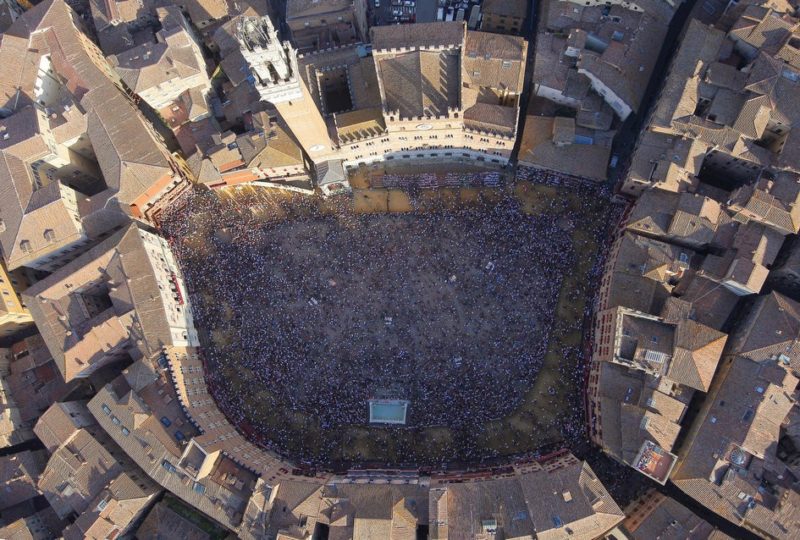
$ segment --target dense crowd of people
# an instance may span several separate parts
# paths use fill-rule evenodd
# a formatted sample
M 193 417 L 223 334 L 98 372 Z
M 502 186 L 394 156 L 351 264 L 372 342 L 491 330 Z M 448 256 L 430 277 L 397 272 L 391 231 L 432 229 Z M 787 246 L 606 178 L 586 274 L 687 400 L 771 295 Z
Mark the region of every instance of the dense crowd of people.
M 416 187 L 427 189 L 441 187 L 497 187 L 503 182 L 503 173 L 496 171 L 483 171 L 485 172 L 436 174 L 431 172 L 410 175 L 390 174 L 379 175 L 371 179 L 371 188 L 400 188 L 405 189 Z
M 332 215 L 318 214 L 310 201 L 298 201 L 292 219 L 271 220 L 207 193 L 195 192 L 162 224 L 181 263 L 192 298 L 196 323 L 206 337 L 204 352 L 215 399 L 230 420 L 253 431 L 257 440 L 279 452 L 305 458 L 324 455 L 347 441 L 321 438 L 314 449 L 299 445 L 295 422 L 275 422 L 275 418 L 302 415 L 333 435 L 342 427 L 368 424 L 368 399 L 393 398 L 410 400 L 408 424 L 414 428 L 440 425 L 469 435 L 442 446 L 442 460 L 461 462 L 488 459 L 515 451 L 516 445 L 488 451 L 477 443 L 490 421 L 506 417 L 516 408 L 540 370 L 551 336 L 581 329 L 582 319 L 554 332 L 553 324 L 565 324 L 554 316 L 563 276 L 572 270 L 582 245 L 572 244 L 571 228 L 586 225 L 586 216 L 606 194 L 599 188 L 587 190 L 578 210 L 559 197 L 549 201 L 549 210 L 538 215 L 525 215 L 514 197 L 486 207 L 405 215 L 362 216 L 346 211 Z M 572 399 L 570 410 L 558 411 L 542 427 L 574 440 L 586 437 L 579 402 Z M 565 402 L 558 393 L 581 385 L 583 369 L 566 365 L 558 370 L 559 383 L 538 399 L 550 410 Z M 394 454 L 412 459 L 416 450 L 399 442 Z M 572 290 L 570 298 L 591 295 L 589 283 Z M 559 354 L 582 356 L 582 349 L 563 345 Z M 590 232 L 600 241 L 606 232 L 600 227 Z M 533 177 L 534 182 L 557 184 L 558 180 Z M 518 435 L 534 441 L 532 433 Z

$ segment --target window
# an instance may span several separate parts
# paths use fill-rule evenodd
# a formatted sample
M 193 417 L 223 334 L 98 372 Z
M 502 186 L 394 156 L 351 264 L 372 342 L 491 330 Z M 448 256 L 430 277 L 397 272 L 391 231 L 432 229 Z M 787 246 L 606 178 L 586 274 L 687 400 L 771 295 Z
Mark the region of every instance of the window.
M 31 253 L 32 249 L 30 241 L 26 240 L 22 240 L 19 244 L 20 249 L 25 253 Z
M 102 404 L 101 409 L 102 407 L 103 412 L 108 415 L 111 413 L 111 409 L 105 404 Z
M 49 242 L 53 242 L 55 239 L 55 232 L 51 229 L 46 229 L 43 234 L 45 240 Z

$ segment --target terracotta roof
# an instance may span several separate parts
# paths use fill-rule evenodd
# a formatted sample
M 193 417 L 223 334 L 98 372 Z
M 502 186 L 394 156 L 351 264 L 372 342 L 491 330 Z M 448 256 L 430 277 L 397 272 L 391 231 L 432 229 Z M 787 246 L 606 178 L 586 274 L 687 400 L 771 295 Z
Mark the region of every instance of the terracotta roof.
M 76 431 L 73 437 L 53 452 L 39 481 L 39 487 L 59 517 L 64 518 L 74 512 L 81 515 L 87 509 L 94 498 L 114 479 L 128 469 L 134 467 L 101 429 L 91 433 L 83 428 Z
M 705 81 L 714 86 L 738 92 L 743 90 L 744 84 L 747 79 L 747 74 L 739 70 L 735 66 L 725 63 L 717 61 L 710 64 L 705 73 Z
M 736 306 L 740 297 L 722 285 L 692 272 L 690 272 L 673 292 L 680 297 L 668 299 L 662 313 L 666 320 L 677 322 L 682 314 L 700 323 L 719 330 L 723 327 Z
M 47 460 L 47 454 L 44 450 L 34 451 L 27 450 L 0 457 L 0 483 L 3 487 L 3 496 L 0 500 L 0 511 L 6 510 L 16 505 L 37 497 L 40 493 L 37 487 L 37 482 Z
M 600 55 L 584 52 L 577 63 L 578 72 L 587 74 L 599 80 L 634 111 L 638 110 L 654 67 L 653 59 L 657 57 L 662 36 L 666 35 L 667 26 L 665 22 L 651 19 L 644 14 L 638 30 L 641 34 L 631 38 L 639 45 L 633 46 L 623 54 L 624 46 L 613 41 L 604 54 Z
M 571 48 L 577 61 L 575 65 L 579 73 L 590 78 L 597 90 L 601 86 L 614 94 L 605 98 L 611 103 L 623 103 L 635 111 L 638 107 L 650 78 L 662 39 L 666 32 L 673 10 L 667 3 L 648 0 L 637 3 L 637 9 L 628 9 L 620 5 L 606 6 L 577 6 L 555 2 L 548 3 L 546 12 L 547 28 L 568 36 L 563 46 Z M 576 60 L 565 59 L 555 66 L 560 72 Z M 555 57 L 560 57 L 564 49 L 557 51 Z M 586 44 L 590 41 L 595 44 L 591 47 Z
M 523 165 L 534 166 L 549 169 L 572 175 L 599 180 L 605 180 L 607 166 L 611 151 L 610 143 L 614 132 L 598 132 L 599 136 L 596 140 L 592 140 L 593 144 L 571 144 L 557 147 L 552 138 L 555 117 L 528 115 L 525 120 L 525 125 L 520 148 L 519 160 Z
M 517 36 L 499 34 L 493 33 L 468 30 L 465 35 L 464 46 L 464 54 L 469 58 L 474 59 L 519 61 L 523 60 L 527 49 L 527 43 L 525 39 Z M 516 76 L 510 79 L 516 83 Z
M 120 376 L 100 390 L 88 405 L 101 425 L 129 457 L 154 481 L 175 495 L 234 531 L 242 521 L 242 515 L 253 487 L 254 475 L 248 471 L 237 467 L 228 458 L 217 455 L 212 472 L 204 478 L 197 478 L 197 471 L 182 466 L 181 457 L 185 449 L 174 436 L 175 427 L 167 429 L 159 420 L 163 415 L 180 427 L 185 439 L 192 441 L 193 449 L 200 443 L 199 433 L 187 420 L 175 396 L 174 389 L 160 380 L 137 392 L 131 389 L 124 376 Z M 234 484 L 230 484 L 221 478 L 223 474 L 227 478 L 229 472 L 234 479 Z M 242 479 L 240 486 L 236 488 L 236 479 Z M 163 399 L 166 392 L 170 400 Z M 123 427 L 130 433 L 125 434 Z M 197 488 L 198 483 L 204 487 Z
M 703 73 L 705 67 L 712 64 L 718 60 L 720 50 L 725 40 L 725 33 L 717 29 L 710 28 L 695 19 L 691 19 L 683 38 L 672 61 L 669 75 L 654 109 L 652 123 L 661 127 L 671 128 L 674 119 L 692 115 L 697 105 L 697 89 L 699 82 L 699 75 Z
M 90 94 L 92 108 L 88 116 L 88 134 L 107 185 L 114 192 L 124 208 L 135 201 L 161 179 L 173 176 L 172 166 L 166 148 L 157 142 L 150 129 L 144 126 L 145 120 L 131 107 L 130 103 L 116 88 L 106 87 Z M 98 112 L 110 109 L 116 111 L 114 117 Z M 131 136 L 138 132 L 141 136 Z
M 62 399 L 69 390 L 68 386 L 63 380 L 45 344 L 38 334 L 12 344 L 8 354 L 10 360 L 6 374 L 0 377 L 0 408 L 6 409 L 6 414 L 0 415 L 0 447 L 17 444 L 34 437 L 32 428 L 43 412 L 53 403 Z M 4 372 L 0 366 L 0 375 Z
M 414 51 L 384 55 L 375 55 L 376 70 L 382 83 L 385 110 L 390 111 L 398 111 L 400 118 L 447 115 L 449 109 L 459 107 L 459 55 L 457 49 L 440 51 Z M 398 27 L 380 27 L 381 28 L 400 28 Z M 401 25 L 404 27 L 417 25 Z
M 35 430 L 36 434 L 50 453 L 54 452 L 57 448 L 70 440 L 80 429 L 93 426 L 96 422 L 87 409 L 85 401 L 56 402 L 47 409 L 36 424 Z
M 304 162 L 302 150 L 300 146 L 290 134 L 285 124 L 281 120 L 271 123 L 268 114 L 261 112 L 253 116 L 253 131 L 236 137 L 238 150 L 241 154 L 246 167 L 255 167 L 263 169 L 293 166 L 303 166 Z
M 466 26 L 465 22 L 435 22 L 413 24 L 382 26 L 375 26 L 370 29 L 371 40 L 373 47 L 373 51 L 379 52 L 387 49 L 412 48 L 459 47 L 463 43 Z
M 0 188 L 0 211 L 3 215 L 5 230 L 0 237 L 6 259 L 11 269 L 44 257 L 54 251 L 87 237 L 95 237 L 125 220 L 123 213 L 133 214 L 132 203 L 142 206 L 153 200 L 162 183 L 175 176 L 170 154 L 134 106 L 117 86 L 118 80 L 95 47 L 80 31 L 73 12 L 62 0 L 49 0 L 28 11 L 12 27 L 11 34 L 31 39 L 32 47 L 18 50 L 14 38 L 4 38 L 0 45 L 0 58 L 7 52 L 15 56 L 15 62 L 23 66 L 37 64 L 47 54 L 54 71 L 63 78 L 63 85 L 53 91 L 53 103 L 25 109 L 30 102 L 37 72 L 24 70 L 10 80 L 16 80 L 20 94 L 7 95 L 15 113 L 1 122 L 6 129 L 18 134 L 4 141 L 0 150 L 0 168 L 5 171 Z M 52 134 L 58 143 L 87 134 L 99 168 L 93 172 L 90 166 L 85 178 L 64 177 L 63 184 L 82 186 L 74 190 L 53 179 L 39 178 L 41 189 L 37 190 L 32 164 L 53 151 L 39 141 Z M 21 122 L 29 127 L 26 131 L 19 129 Z M 76 205 L 80 208 L 77 213 L 70 209 Z
M 675 353 L 669 366 L 666 376 L 671 380 L 683 385 L 705 392 L 710 388 L 711 382 L 727 340 L 727 335 L 702 324 L 687 319 L 678 322 L 675 337 Z
M 154 17 L 155 13 L 155 3 L 148 0 L 143 1 L 131 0 L 91 0 L 89 3 L 96 30 L 101 32 L 111 25 L 123 25 L 137 22 L 146 16 Z
M 625 231 L 618 241 L 617 254 L 611 270 L 608 297 L 603 309 L 622 306 L 647 313 L 657 314 L 676 282 L 678 282 L 694 256 L 694 251 L 676 246 Z
M 164 502 L 160 502 L 150 511 L 141 526 L 137 529 L 136 534 L 137 538 L 144 540 L 168 540 L 174 538 L 179 538 L 187 540 L 210 540 L 209 534 L 205 532 L 189 521 L 169 508 Z
M 775 54 L 797 28 L 797 23 L 786 17 L 767 9 L 759 9 L 759 6 L 748 6 L 744 13 L 734 24 L 729 33 L 731 37 L 744 42 L 756 49 L 762 49 L 771 54 Z
M 626 225 L 627 229 L 645 234 L 662 237 L 666 236 L 675 211 L 678 205 L 680 194 L 659 190 L 646 190 L 639 197 L 632 208 Z
M 747 220 L 751 219 L 766 224 L 784 233 L 796 233 L 800 228 L 800 184 L 796 175 L 786 174 L 778 174 L 773 181 L 764 176 L 756 182 L 742 187 L 732 192 L 730 206 L 735 219 Z
M 763 361 L 783 355 L 793 367 L 800 365 L 800 348 L 797 337 L 800 333 L 800 304 L 780 294 L 773 292 L 755 300 L 746 317 L 731 335 L 729 347 L 732 354 L 737 354 L 755 361 Z
M 149 234 L 132 225 L 110 237 L 59 270 L 25 291 L 25 298 L 40 331 L 65 379 L 70 380 L 94 363 L 103 362 L 127 353 L 149 355 L 172 343 L 171 324 L 167 316 L 162 292 L 156 274 L 164 271 L 147 251 L 143 238 Z M 100 298 L 101 307 L 89 311 L 86 306 L 91 306 Z
M 697 21 L 691 21 L 673 64 L 652 118 L 651 129 L 664 130 L 701 141 L 718 152 L 730 155 L 750 164 L 754 171 L 769 165 L 796 171 L 800 162 L 796 153 L 782 150 L 797 146 L 800 135 L 793 130 L 783 133 L 781 143 L 768 148 L 755 143 L 762 139 L 768 126 L 779 122 L 784 125 L 792 125 L 800 119 L 796 86 L 786 62 L 800 67 L 799 57 L 788 38 L 799 28 L 796 20 L 761 6 L 746 5 L 729 10 L 738 16 L 727 39 L 721 31 L 707 27 Z M 797 231 L 797 219 L 793 216 L 790 224 L 785 218 L 775 226 Z M 735 60 L 737 54 L 742 54 L 748 64 L 739 69 Z M 753 201 L 753 207 L 770 205 L 767 201 Z
M 644 131 L 639 139 L 632 159 L 629 176 L 635 179 L 654 184 L 661 189 L 677 192 L 686 191 L 698 184 L 694 176 L 698 174 L 706 153 L 706 146 L 700 141 L 673 135 L 648 131 Z
M 607 299 L 603 307 L 611 308 L 619 306 L 623 306 L 647 313 L 658 313 L 669 297 L 669 291 L 661 282 L 643 276 L 619 271 L 613 274 L 609 286 Z
M 63 529 L 66 522 L 59 519 L 55 512 L 51 507 L 47 506 L 46 508 L 27 516 L 18 519 L 0 528 L 0 537 L 9 540 L 50 540 L 56 537 Z
M 280 511 L 272 511 L 269 517 L 269 530 L 274 533 L 283 534 L 288 538 L 305 536 L 300 526 L 301 520 L 305 517 L 310 523 L 309 529 L 313 529 L 317 520 L 335 522 L 334 516 L 338 514 L 330 505 L 332 501 L 324 506 L 322 500 L 324 487 L 313 483 L 293 481 L 288 478 L 274 487 L 276 501 L 280 501 Z
M 715 532 L 715 528 L 677 501 L 654 490 L 651 490 L 628 506 L 625 510 L 627 517 L 622 526 L 632 540 L 649 540 L 653 538 L 683 538 L 710 539 Z M 714 536 L 720 540 L 726 536 Z
M 487 526 L 486 520 L 491 518 L 498 531 L 506 538 L 524 538 L 529 536 L 548 540 L 565 537 L 567 527 L 571 531 L 570 538 L 589 539 L 600 536 L 622 520 L 623 514 L 587 464 L 572 458 L 571 462 L 548 472 L 542 469 L 531 472 L 518 471 L 510 477 L 463 483 L 446 484 L 432 488 L 432 502 L 442 501 L 441 505 L 432 506 L 431 520 L 444 521 L 444 528 L 440 523 L 431 535 L 432 539 L 473 537 Z M 446 515 L 439 514 L 438 507 L 446 510 Z M 444 493 L 434 495 L 438 489 Z
M 498 105 L 483 103 L 477 103 L 464 111 L 463 115 L 466 127 L 482 131 L 487 131 L 500 134 L 508 137 L 512 137 L 516 134 L 517 112 L 516 107 L 507 107 Z
M 322 504 L 325 509 L 321 512 L 330 522 L 331 538 L 349 538 L 363 540 L 375 538 L 394 538 L 412 540 L 416 537 L 417 524 L 428 523 L 428 500 L 426 487 L 415 485 L 402 486 L 351 484 L 332 484 L 324 487 L 322 491 Z
M 205 22 L 213 21 L 222 19 L 230 14 L 229 5 L 225 0 L 185 0 L 184 5 L 189 17 L 196 26 L 200 26 Z
M 697 420 L 700 426 L 673 474 L 672 479 L 676 486 L 705 506 L 734 523 L 753 522 L 769 521 L 775 508 L 769 497 L 762 496 L 759 487 L 764 469 L 774 458 L 782 422 L 794 404 L 791 394 L 799 380 L 776 361 L 755 362 L 737 355 L 719 376 L 720 382 L 706 400 L 707 405 Z
M 527 52 L 527 42 L 522 38 L 514 36 L 472 31 L 467 31 L 462 50 L 461 65 L 461 93 L 462 107 L 467 109 L 479 101 L 500 105 L 499 101 L 489 101 L 482 89 L 491 88 L 500 92 L 518 95 L 522 93 Z
M 286 5 L 286 20 L 301 19 L 307 17 L 313 17 L 330 13 L 353 9 L 353 0 L 287 0 Z
M 709 244 L 714 238 L 717 227 L 728 219 L 719 202 L 704 196 L 685 192 L 678 195 L 678 202 L 666 233 L 667 238 L 693 245 L 702 246 Z
M 0 200 L 5 230 L 0 233 L 0 240 L 9 268 L 16 268 L 29 259 L 39 257 L 80 239 L 84 231 L 81 223 L 70 209 L 70 201 L 77 197 L 76 192 L 56 181 L 34 191 L 36 179 L 30 165 L 49 153 L 44 145 L 46 129 L 39 131 L 39 116 L 33 107 L 27 107 L 11 117 L 0 121 L 0 129 L 15 137 L 0 142 L 0 170 L 4 181 L 0 185 L 0 192 L 4 195 Z M 25 122 L 30 130 L 21 131 L 17 122 Z M 43 234 L 46 229 L 53 232 L 47 237 Z
M 560 91 L 569 97 L 577 99 L 585 95 L 589 87 L 589 82 L 585 75 L 580 75 L 571 63 L 563 58 L 563 52 L 566 46 L 566 38 L 558 34 L 547 32 L 538 33 L 535 51 L 535 63 L 533 75 L 533 81 L 535 86 L 540 84 Z M 569 75 L 579 78 L 583 81 L 582 91 L 579 96 L 574 92 L 568 91 L 569 81 Z
M 164 36 L 161 40 L 154 43 L 147 43 L 110 57 L 111 62 L 125 84 L 135 93 L 141 93 L 163 84 L 176 84 L 170 81 L 187 79 L 205 72 L 205 65 L 199 64 L 195 51 L 196 46 L 191 36 L 183 28 L 167 34 L 161 31 L 160 35 Z
M 732 222 L 717 229 L 717 235 L 714 242 L 717 247 L 725 250 L 721 255 L 711 254 L 707 255 L 699 269 L 698 274 L 728 285 L 734 284 L 743 294 L 760 292 L 767 279 L 769 271 L 783 243 L 783 235 L 755 222 L 750 222 L 743 225 Z
M 125 534 L 160 491 L 140 470 L 134 472 L 124 472 L 112 480 L 94 499 L 88 507 L 75 521 L 63 531 L 64 540 L 101 539 Z

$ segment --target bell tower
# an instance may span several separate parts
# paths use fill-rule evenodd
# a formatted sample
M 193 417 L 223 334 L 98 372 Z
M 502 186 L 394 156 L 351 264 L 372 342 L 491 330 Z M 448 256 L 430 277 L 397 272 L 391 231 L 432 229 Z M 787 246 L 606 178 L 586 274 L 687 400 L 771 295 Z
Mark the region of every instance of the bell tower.
M 315 164 L 330 158 L 333 151 L 333 147 L 326 123 L 299 73 L 296 52 L 288 41 L 281 42 L 269 16 L 261 17 L 243 17 L 237 24 L 236 33 L 243 56 L 247 62 L 255 79 L 255 86 L 260 95 L 261 99 L 274 105 L 294 136 Z

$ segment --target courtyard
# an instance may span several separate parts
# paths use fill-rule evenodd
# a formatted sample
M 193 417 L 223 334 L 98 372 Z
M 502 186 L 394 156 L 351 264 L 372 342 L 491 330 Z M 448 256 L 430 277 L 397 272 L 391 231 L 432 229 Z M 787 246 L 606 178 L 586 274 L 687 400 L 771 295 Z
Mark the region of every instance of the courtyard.
M 582 322 L 598 248 L 609 221 L 610 203 L 595 193 L 522 182 L 513 187 L 426 190 L 412 194 L 397 190 L 356 189 L 352 200 L 322 201 L 250 188 L 227 192 L 223 197 L 199 193 L 189 203 L 191 209 L 171 217 L 166 226 L 177 249 L 189 287 L 216 400 L 228 417 L 256 440 L 292 458 L 326 466 L 360 463 L 411 466 L 484 461 L 528 452 L 583 435 L 580 403 Z M 369 399 L 408 399 L 407 423 L 403 426 L 370 425 Z

